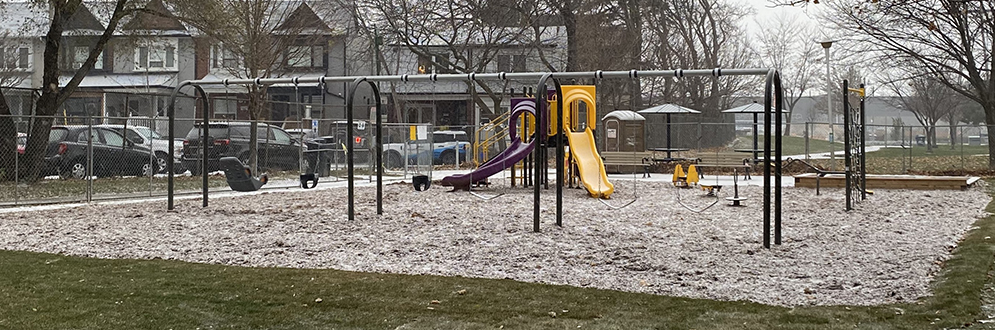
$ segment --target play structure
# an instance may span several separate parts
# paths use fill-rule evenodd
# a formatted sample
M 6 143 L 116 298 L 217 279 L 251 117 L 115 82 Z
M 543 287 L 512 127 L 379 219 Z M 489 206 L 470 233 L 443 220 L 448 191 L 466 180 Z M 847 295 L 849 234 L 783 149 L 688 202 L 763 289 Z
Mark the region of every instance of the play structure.
M 512 109 L 508 121 L 508 136 L 512 140 L 509 146 L 500 153 L 482 164 L 476 169 L 469 173 L 449 176 L 442 179 L 441 184 L 445 186 L 451 186 L 455 190 L 470 190 L 472 185 L 484 183 L 491 176 L 511 167 L 527 158 L 535 147 L 537 139 L 533 136 L 527 143 L 522 140 L 527 137 L 518 135 L 517 123 L 520 118 L 526 118 L 522 114 L 529 114 L 534 117 L 537 111 L 535 102 L 529 99 L 517 98 L 511 101 Z
M 562 125 L 570 153 L 569 164 L 577 169 L 576 173 L 584 187 L 592 197 L 608 199 L 614 191 L 614 186 L 608 179 L 602 159 L 598 153 L 593 131 L 596 127 L 596 86 L 590 86 L 562 85 L 564 110 Z M 540 132 L 545 132 L 550 139 L 557 139 L 559 132 L 550 128 L 560 124 L 557 120 L 557 103 L 562 101 L 555 99 L 555 94 L 547 93 L 546 102 L 550 107 L 538 106 L 534 101 L 522 99 L 513 99 L 511 113 L 508 117 L 508 135 L 512 142 L 505 150 L 484 163 L 475 170 L 469 173 L 450 176 L 442 179 L 443 186 L 451 186 L 456 190 L 470 190 L 472 185 L 483 183 L 489 177 L 524 161 L 535 147 L 537 139 L 533 136 L 528 143 L 522 141 L 525 137 L 519 137 L 519 122 L 525 113 L 535 116 L 538 108 L 549 113 L 550 123 L 539 122 Z M 585 121 L 581 123 L 580 110 L 583 106 L 586 111 Z M 522 127 L 528 126 L 523 120 Z M 521 129 L 522 133 L 530 130 Z
M 345 95 L 347 136 L 353 136 L 354 112 L 371 110 L 368 106 L 356 107 L 356 91 L 361 86 L 366 86 L 371 92 L 375 117 L 375 164 L 383 164 L 382 133 L 384 108 L 377 83 L 386 82 L 392 83 L 452 81 L 471 82 L 490 80 L 503 81 L 537 79 L 536 91 L 547 91 L 549 85 L 553 85 L 552 98 L 536 93 L 535 104 L 539 105 L 551 100 L 548 114 L 540 110 L 535 113 L 537 123 L 549 123 L 550 134 L 534 134 L 531 156 L 533 160 L 533 231 L 540 231 L 541 217 L 541 186 L 548 188 L 550 180 L 546 180 L 549 155 L 547 148 L 555 147 L 556 182 L 556 209 L 551 212 L 557 226 L 563 225 L 563 187 L 565 180 L 566 150 L 569 143 L 571 162 L 578 167 L 578 174 L 588 191 L 602 202 L 615 190 L 608 180 L 595 146 L 593 134 L 595 106 L 594 87 L 564 89 L 558 79 L 593 79 L 598 82 L 604 79 L 627 79 L 635 81 L 641 78 L 665 77 L 679 80 L 684 77 L 765 76 L 764 100 L 765 132 L 763 159 L 768 160 L 764 162 L 763 247 L 781 244 L 781 167 L 774 164 L 781 164 L 781 116 L 772 116 L 774 104 L 781 104 L 784 100 L 780 74 L 774 69 L 731 69 L 717 68 L 697 70 L 649 70 L 569 72 L 539 72 L 432 74 L 377 76 L 305 77 L 210 80 L 190 80 L 179 82 L 170 97 L 167 108 L 169 149 L 173 151 L 176 131 L 175 118 L 177 98 L 185 87 L 193 87 L 196 98 L 204 109 L 211 108 L 211 100 L 202 86 L 238 85 L 271 86 L 275 84 L 317 84 L 324 87 L 331 83 L 345 83 L 348 87 Z M 353 144 L 347 144 L 347 214 L 349 220 L 355 220 L 355 156 Z M 376 166 L 376 215 L 383 215 L 383 166 Z M 167 162 L 167 209 L 174 209 L 174 170 L 172 162 Z M 202 171 L 202 206 L 208 207 L 208 172 Z M 588 119 L 586 125 L 572 125 L 579 115 L 573 112 L 582 110 L 580 104 L 584 104 Z M 203 145 L 209 144 L 209 116 L 204 116 Z M 209 148 L 203 148 L 205 163 Z M 549 144 L 549 136 L 554 136 L 553 144 Z

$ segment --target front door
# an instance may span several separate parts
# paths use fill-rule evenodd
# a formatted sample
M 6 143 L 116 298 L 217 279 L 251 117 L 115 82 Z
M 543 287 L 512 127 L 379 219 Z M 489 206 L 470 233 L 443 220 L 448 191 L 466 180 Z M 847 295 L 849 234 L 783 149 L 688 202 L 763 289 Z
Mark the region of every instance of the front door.
M 620 128 L 619 121 L 615 119 L 610 119 L 605 122 L 605 134 L 606 138 L 605 147 L 605 151 L 621 151 L 620 146 Z

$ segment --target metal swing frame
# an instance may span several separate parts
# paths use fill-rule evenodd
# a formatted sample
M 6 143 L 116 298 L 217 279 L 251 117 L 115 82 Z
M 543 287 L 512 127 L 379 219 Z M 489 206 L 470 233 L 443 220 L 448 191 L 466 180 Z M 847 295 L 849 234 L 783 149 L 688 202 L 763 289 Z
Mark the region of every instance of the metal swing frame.
M 764 197 L 763 246 L 770 249 L 771 237 L 771 218 L 773 214 L 773 228 L 774 244 L 781 245 L 781 128 L 782 116 L 772 116 L 774 106 L 783 103 L 783 92 L 780 75 L 777 70 L 768 68 L 734 69 L 715 68 L 711 69 L 642 70 L 617 71 L 482 73 L 356 76 L 326 77 L 298 77 L 299 81 L 305 83 L 318 83 L 334 82 L 351 83 L 346 96 L 348 135 L 352 136 L 354 94 L 359 85 L 365 83 L 370 85 L 376 100 L 377 122 L 377 138 L 376 163 L 382 164 L 382 107 L 379 89 L 375 82 L 408 82 L 438 80 L 457 81 L 538 79 L 537 90 L 544 90 L 550 79 L 555 86 L 558 99 L 562 99 L 562 92 L 558 79 L 590 78 L 594 77 L 611 78 L 709 76 L 713 77 L 766 75 L 764 96 L 766 135 L 764 146 Z M 222 84 L 217 80 L 188 80 L 179 83 L 174 89 L 170 99 L 167 111 L 169 127 L 169 149 L 174 148 L 176 99 L 183 88 L 192 86 L 200 97 L 205 110 L 210 109 L 209 100 L 202 86 Z M 546 142 L 543 134 L 539 134 L 539 148 L 533 151 L 537 159 L 535 175 L 533 206 L 533 231 L 540 232 L 540 181 L 546 177 L 544 160 Z M 556 226 L 562 226 L 563 147 L 561 142 L 556 151 L 557 167 Z M 348 162 L 348 216 L 351 221 L 355 218 L 354 206 L 355 202 L 354 165 L 352 149 L 350 144 Z M 233 80 L 229 83 L 265 85 L 293 82 L 293 78 L 253 78 Z M 174 210 L 174 162 L 168 162 L 167 209 Z M 382 214 L 382 166 L 377 167 L 377 215 Z M 208 207 L 208 178 L 206 170 L 202 177 L 202 207 Z M 547 117 L 540 112 L 536 121 L 541 122 Z M 205 133 L 209 117 L 204 113 Z M 562 114 L 562 103 L 558 102 L 559 113 Z M 203 148 L 204 158 L 207 159 L 207 148 Z M 562 134 L 562 125 L 558 125 L 558 132 Z M 203 134 L 205 146 L 208 134 Z M 771 146 L 771 140 L 776 140 L 776 146 Z M 770 181 L 774 173 L 774 186 Z

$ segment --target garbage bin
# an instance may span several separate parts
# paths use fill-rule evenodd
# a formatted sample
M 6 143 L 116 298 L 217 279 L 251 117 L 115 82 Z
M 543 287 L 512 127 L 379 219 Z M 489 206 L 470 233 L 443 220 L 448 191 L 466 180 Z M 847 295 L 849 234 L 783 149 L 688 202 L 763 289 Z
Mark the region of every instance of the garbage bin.
M 916 145 L 921 146 L 925 146 L 926 137 L 923 135 L 916 135 L 915 137 L 915 141 Z
M 968 136 L 968 145 L 973 146 L 980 146 L 981 144 L 981 137 L 979 136 Z

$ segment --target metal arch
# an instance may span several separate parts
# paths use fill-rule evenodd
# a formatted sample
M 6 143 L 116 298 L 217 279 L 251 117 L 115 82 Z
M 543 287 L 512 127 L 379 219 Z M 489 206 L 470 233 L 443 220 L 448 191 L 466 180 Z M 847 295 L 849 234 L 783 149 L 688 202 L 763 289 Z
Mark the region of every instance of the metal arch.
M 533 228 L 534 232 L 540 232 L 540 195 L 539 180 L 546 176 L 542 172 L 545 161 L 541 157 L 548 133 L 537 128 L 543 128 L 548 130 L 549 120 L 549 109 L 548 102 L 544 103 L 546 111 L 542 111 L 544 102 L 547 97 L 547 82 L 552 78 L 557 102 L 557 112 L 558 118 L 557 125 L 557 148 L 556 161 L 557 165 L 556 178 L 556 226 L 562 226 L 562 193 L 564 152 L 562 144 L 563 132 L 562 128 L 563 116 L 562 87 L 558 79 L 554 77 L 552 73 L 548 73 L 541 76 L 536 87 L 535 99 L 537 110 L 536 115 L 537 129 L 535 130 L 537 146 L 534 150 L 535 156 L 534 182 L 533 186 L 534 192 L 534 224 Z
M 777 167 L 774 170 L 775 180 L 773 190 L 775 195 L 774 206 L 774 237 L 775 245 L 781 245 L 781 196 L 782 192 L 781 177 L 782 138 L 781 131 L 782 119 L 778 110 L 783 104 L 783 92 L 780 75 L 775 69 L 770 69 L 767 74 L 765 83 L 764 100 L 765 139 L 764 144 L 764 199 L 763 244 L 765 248 L 770 248 L 771 225 L 771 166 Z M 771 140 L 772 136 L 774 140 L 774 160 L 771 159 Z M 773 130 L 775 135 L 771 136 L 772 124 L 776 126 Z
M 365 77 L 358 77 L 350 84 L 346 100 L 347 104 L 345 109 L 347 117 L 347 136 L 350 140 L 347 144 L 348 200 L 348 220 L 354 220 L 355 216 L 354 204 L 355 194 L 354 171 L 354 144 L 351 140 L 354 134 L 353 129 L 354 117 L 353 112 L 354 100 L 355 94 L 360 84 L 365 83 L 371 86 L 373 91 L 376 113 L 376 155 L 375 162 L 377 169 L 377 195 L 376 199 L 378 216 L 383 214 L 382 205 L 383 196 L 382 185 L 383 166 L 382 165 L 382 132 L 381 99 L 379 90 L 375 83 L 369 80 Z

